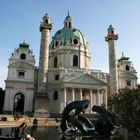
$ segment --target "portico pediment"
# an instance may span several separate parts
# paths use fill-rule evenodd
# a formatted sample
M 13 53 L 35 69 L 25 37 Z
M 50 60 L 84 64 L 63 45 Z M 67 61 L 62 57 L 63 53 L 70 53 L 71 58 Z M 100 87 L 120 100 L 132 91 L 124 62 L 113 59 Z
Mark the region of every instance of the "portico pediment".
M 88 74 L 82 74 L 82 75 L 75 77 L 65 80 L 63 80 L 63 82 L 68 83 L 75 84 L 86 85 L 90 85 L 93 86 L 91 85 L 96 86 L 105 86 L 108 84 L 102 80 L 98 78 L 93 76 L 94 75 Z

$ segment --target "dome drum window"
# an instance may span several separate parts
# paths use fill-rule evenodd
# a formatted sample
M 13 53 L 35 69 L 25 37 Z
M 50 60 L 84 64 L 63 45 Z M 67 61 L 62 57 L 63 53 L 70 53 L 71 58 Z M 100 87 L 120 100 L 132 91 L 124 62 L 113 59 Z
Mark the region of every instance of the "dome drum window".
M 73 66 L 78 66 L 78 57 L 79 56 L 75 55 L 73 57 Z

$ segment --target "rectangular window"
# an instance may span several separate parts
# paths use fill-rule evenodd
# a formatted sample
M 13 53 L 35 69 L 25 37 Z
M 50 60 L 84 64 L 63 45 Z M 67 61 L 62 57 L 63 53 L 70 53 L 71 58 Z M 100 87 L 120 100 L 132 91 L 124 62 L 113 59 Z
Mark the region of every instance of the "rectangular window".
M 25 72 L 18 72 L 18 78 L 24 78 L 25 74 Z
M 131 81 L 127 80 L 129 81 L 125 81 L 127 82 L 127 86 L 131 86 Z
M 59 80 L 59 75 L 55 75 L 55 80 Z

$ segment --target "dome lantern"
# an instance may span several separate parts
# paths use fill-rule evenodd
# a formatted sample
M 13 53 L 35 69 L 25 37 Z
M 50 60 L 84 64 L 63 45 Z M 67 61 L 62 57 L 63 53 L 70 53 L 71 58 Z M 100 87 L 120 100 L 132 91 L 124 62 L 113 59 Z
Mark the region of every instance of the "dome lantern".
M 68 11 L 67 16 L 64 21 L 64 27 L 71 28 L 73 23 L 73 21 L 70 15 L 69 16 L 69 12 Z
M 65 19 L 64 24 L 64 28 L 61 29 L 57 31 L 53 37 L 52 36 L 52 40 L 50 44 L 50 48 L 57 48 L 61 46 L 68 46 L 79 47 L 88 48 L 88 45 L 86 40 L 84 36 L 80 30 L 75 28 L 76 27 L 71 26 L 72 24 L 72 19 L 69 14 L 69 11 L 68 14 L 66 18 Z M 69 23 L 70 21 L 70 25 Z

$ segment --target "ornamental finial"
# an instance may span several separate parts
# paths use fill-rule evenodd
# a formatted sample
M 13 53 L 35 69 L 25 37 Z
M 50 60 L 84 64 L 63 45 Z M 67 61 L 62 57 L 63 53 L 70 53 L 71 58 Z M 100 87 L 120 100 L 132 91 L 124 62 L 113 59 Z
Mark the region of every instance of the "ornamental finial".
M 70 16 L 69 11 L 69 9 L 67 15 Z

